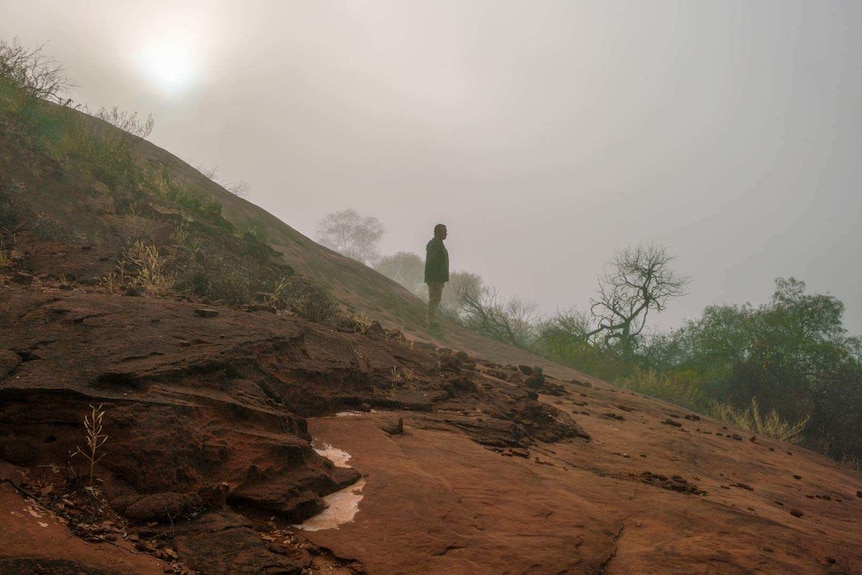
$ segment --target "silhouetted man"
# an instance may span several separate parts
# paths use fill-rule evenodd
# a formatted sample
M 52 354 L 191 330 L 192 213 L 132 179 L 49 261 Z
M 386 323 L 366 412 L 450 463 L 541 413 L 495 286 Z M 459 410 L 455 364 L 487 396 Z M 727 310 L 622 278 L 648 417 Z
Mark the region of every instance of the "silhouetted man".
M 434 327 L 439 326 L 439 320 L 437 316 L 438 308 L 441 301 L 444 284 L 449 281 L 449 259 L 448 252 L 443 242 L 447 236 L 447 227 L 442 224 L 437 224 L 434 229 L 434 236 L 426 246 L 425 276 L 424 281 L 428 285 L 429 293 L 427 316 L 429 326 Z

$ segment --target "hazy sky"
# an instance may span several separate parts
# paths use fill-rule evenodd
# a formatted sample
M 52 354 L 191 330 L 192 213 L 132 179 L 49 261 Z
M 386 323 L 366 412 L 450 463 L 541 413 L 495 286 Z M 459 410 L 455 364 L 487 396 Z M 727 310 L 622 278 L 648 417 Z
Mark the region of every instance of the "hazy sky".
M 151 140 L 196 166 L 216 168 L 221 179 L 248 183 L 250 199 L 311 238 L 325 214 L 352 207 L 385 223 L 383 252 L 412 251 L 423 256 L 435 222 L 447 223 L 452 268 L 476 273 L 503 294 L 535 301 L 545 314 L 575 306 L 586 311 L 604 265 L 618 248 L 653 240 L 677 256 L 674 269 L 692 279 L 688 295 L 674 301 L 653 325 L 667 328 L 698 317 L 707 304 L 767 302 L 776 276 L 804 279 L 811 292 L 830 293 L 846 303 L 846 326 L 862 335 L 862 1 L 794 0 L 610 0 L 174 1 L 0 1 L 0 38 L 38 47 L 62 63 L 79 87 L 73 98 L 94 108 L 115 106 L 155 117 Z

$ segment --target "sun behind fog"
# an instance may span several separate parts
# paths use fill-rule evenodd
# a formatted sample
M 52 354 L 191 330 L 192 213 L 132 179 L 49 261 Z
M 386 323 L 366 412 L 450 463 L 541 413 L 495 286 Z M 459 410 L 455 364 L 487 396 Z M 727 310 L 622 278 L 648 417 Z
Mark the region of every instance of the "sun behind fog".
M 189 41 L 177 38 L 158 38 L 150 41 L 140 50 L 138 57 L 140 68 L 151 88 L 162 93 L 166 96 L 180 95 L 193 87 L 200 74 L 200 63 L 196 61 L 194 48 Z

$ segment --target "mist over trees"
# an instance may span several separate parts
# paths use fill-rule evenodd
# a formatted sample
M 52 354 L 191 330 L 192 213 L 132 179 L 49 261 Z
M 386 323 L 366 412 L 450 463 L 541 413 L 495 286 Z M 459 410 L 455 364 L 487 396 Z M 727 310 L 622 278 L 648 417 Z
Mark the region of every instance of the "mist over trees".
M 383 224 L 376 217 L 362 216 L 354 209 L 348 209 L 329 214 L 319 222 L 316 236 L 316 240 L 321 244 L 348 257 L 355 259 L 372 267 L 380 258 L 378 244 L 385 231 Z
M 452 272 L 441 303 L 441 313 L 463 327 L 640 392 L 703 412 L 763 435 L 796 441 L 859 469 L 862 458 L 862 340 L 848 335 L 843 325 L 844 304 L 832 296 L 806 293 L 805 283 L 793 278 L 777 278 L 770 302 L 756 307 L 748 303 L 707 307 L 699 319 L 687 321 L 681 328 L 664 333 L 648 331 L 648 318 L 664 310 L 674 298 L 684 295 L 690 279 L 672 269 L 674 258 L 664 246 L 647 243 L 617 251 L 599 276 L 597 292 L 586 312 L 574 308 L 543 318 L 532 303 L 515 296 L 506 298 L 476 274 L 463 271 Z M 369 261 L 384 230 L 375 218 L 363 218 L 351 209 L 327 217 L 329 240 L 346 255 Z M 414 253 L 402 252 L 376 259 L 375 269 L 425 300 L 424 258 Z
M 411 252 L 401 251 L 393 255 L 382 257 L 375 266 L 375 270 L 398 283 L 419 297 L 427 297 L 427 288 L 424 283 L 424 260 L 419 256 Z

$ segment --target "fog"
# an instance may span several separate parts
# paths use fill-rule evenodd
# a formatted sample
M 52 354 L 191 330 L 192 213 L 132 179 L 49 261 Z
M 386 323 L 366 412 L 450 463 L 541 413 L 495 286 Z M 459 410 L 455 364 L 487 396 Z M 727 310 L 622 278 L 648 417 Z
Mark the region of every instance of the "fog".
M 699 316 L 705 305 L 768 301 L 776 276 L 805 280 L 810 292 L 831 293 L 847 305 L 846 326 L 855 334 L 862 333 L 861 265 L 862 2 L 770 0 L 710 1 L 372 1 L 57 1 L 35 0 L 0 4 L 0 38 L 43 47 L 79 85 L 72 98 L 92 108 L 116 106 L 156 119 L 151 141 L 228 182 L 247 182 L 248 198 L 311 238 L 324 215 L 351 207 L 387 226 L 381 252 L 411 251 L 421 255 L 435 223 L 446 223 L 452 268 L 476 273 L 503 294 L 534 301 L 545 314 L 574 307 L 587 310 L 604 265 L 618 248 L 652 241 L 676 255 L 673 270 L 692 279 L 686 294 L 651 322 L 663 330 Z

